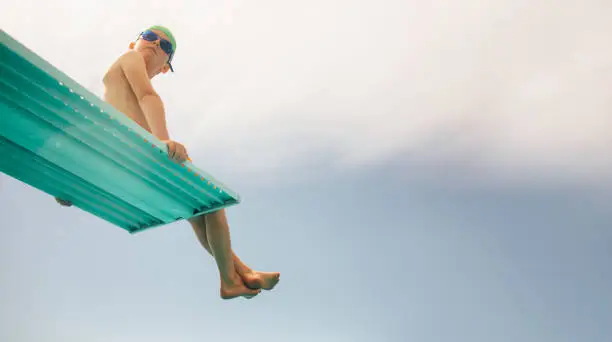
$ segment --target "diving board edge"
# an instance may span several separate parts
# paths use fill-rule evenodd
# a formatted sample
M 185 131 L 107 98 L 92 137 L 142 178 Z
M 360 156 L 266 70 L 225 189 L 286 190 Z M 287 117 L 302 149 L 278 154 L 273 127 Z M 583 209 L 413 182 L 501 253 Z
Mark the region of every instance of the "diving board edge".
M 3 29 L 0 29 L 0 44 L 2 45 L 13 54 L 17 56 L 58 82 L 59 86 L 64 86 L 85 98 L 94 106 L 100 109 L 108 115 L 112 115 L 113 119 L 130 129 L 144 139 L 144 141 L 149 143 L 149 148 L 153 148 L 167 155 L 167 146 L 150 133 L 138 125 L 126 116 L 69 77 L 69 76 L 58 69 L 49 63 L 6 33 Z M 137 227 L 133 227 L 119 226 L 131 234 L 135 234 L 152 228 L 195 217 L 206 214 L 239 204 L 241 200 L 240 196 L 225 185 L 206 172 L 196 167 L 189 161 L 185 161 L 183 166 L 195 171 L 206 178 L 209 184 L 215 185 L 230 198 L 223 203 L 218 203 L 214 207 L 204 208 L 194 208 L 193 214 L 188 217 L 177 217 L 173 220 L 169 219 Z M 38 186 L 33 185 L 34 182 L 27 182 L 7 172 L 3 172 L 6 174 L 41 191 L 49 193 Z M 80 209 L 95 215 L 104 220 L 105 219 L 95 214 L 96 211 L 74 205 Z

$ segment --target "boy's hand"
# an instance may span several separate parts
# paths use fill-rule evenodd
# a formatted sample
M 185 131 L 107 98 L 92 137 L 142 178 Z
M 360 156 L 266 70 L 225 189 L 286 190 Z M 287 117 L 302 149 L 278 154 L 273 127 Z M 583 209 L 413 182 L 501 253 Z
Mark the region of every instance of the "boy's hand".
M 182 162 L 186 160 L 190 160 L 186 150 L 185 146 L 178 142 L 171 140 L 163 140 L 165 141 L 161 141 L 166 144 L 168 148 L 168 154 L 169 158 L 177 162 Z
M 60 205 L 64 206 L 69 207 L 73 205 L 70 201 L 63 200 L 59 198 L 56 197 L 55 199 Z

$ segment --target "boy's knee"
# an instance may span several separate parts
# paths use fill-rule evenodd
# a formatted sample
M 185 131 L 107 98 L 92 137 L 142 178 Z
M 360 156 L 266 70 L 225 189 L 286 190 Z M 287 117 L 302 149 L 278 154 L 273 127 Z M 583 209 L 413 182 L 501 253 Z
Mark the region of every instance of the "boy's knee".
M 195 216 L 188 219 L 187 220 L 191 225 L 195 227 L 198 226 L 205 226 L 206 222 L 206 220 L 205 215 L 197 215 L 199 216 Z
M 225 217 L 225 213 L 223 209 L 217 211 L 209 213 L 205 215 L 207 220 L 215 222 L 223 222 L 226 220 Z

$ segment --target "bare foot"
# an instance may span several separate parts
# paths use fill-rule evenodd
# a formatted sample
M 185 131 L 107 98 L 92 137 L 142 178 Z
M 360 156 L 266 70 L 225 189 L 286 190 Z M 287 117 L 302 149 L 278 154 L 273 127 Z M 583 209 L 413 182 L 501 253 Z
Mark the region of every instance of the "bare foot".
M 222 282 L 220 292 L 222 299 L 230 299 L 238 297 L 244 297 L 250 299 L 255 296 L 261 292 L 261 290 L 248 288 L 241 280 L 237 280 L 231 284 Z
M 246 286 L 252 289 L 257 289 L 272 290 L 280 280 L 280 273 L 276 272 L 259 272 L 255 271 L 253 272 L 247 273 L 242 276 L 243 281 Z

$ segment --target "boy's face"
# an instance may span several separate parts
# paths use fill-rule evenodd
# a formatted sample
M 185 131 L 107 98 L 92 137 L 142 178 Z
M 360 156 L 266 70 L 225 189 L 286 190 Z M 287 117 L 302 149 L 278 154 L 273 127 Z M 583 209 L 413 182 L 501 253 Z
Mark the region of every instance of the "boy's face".
M 137 41 L 130 44 L 130 48 L 139 52 L 144 56 L 147 66 L 147 68 L 151 75 L 154 76 L 160 73 L 166 73 L 170 68 L 168 62 L 170 56 L 164 51 L 160 45 L 169 43 L 168 37 L 163 32 L 156 30 L 150 30 L 158 36 L 158 40 L 150 41 L 140 36 Z M 163 43 L 162 40 L 166 40 L 168 43 Z

